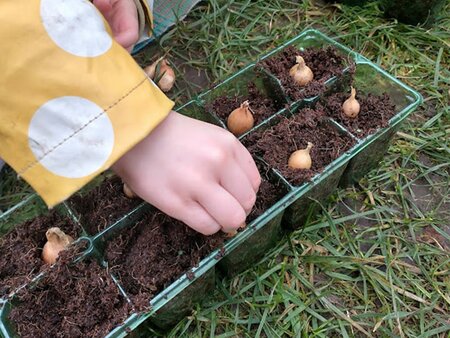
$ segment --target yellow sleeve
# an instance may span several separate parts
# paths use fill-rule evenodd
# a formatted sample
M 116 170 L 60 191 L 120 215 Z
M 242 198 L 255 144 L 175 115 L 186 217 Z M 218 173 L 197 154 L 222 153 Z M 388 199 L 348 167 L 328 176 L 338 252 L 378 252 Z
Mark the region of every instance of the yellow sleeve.
M 136 6 L 137 11 L 138 15 L 139 29 L 139 37 L 152 35 L 151 34 L 152 28 L 153 23 L 152 10 L 150 6 L 153 6 L 153 1 L 148 2 L 146 2 L 150 0 L 133 0 Z M 147 26 L 147 31 L 146 29 Z
M 153 5 L 154 1 L 152 0 L 134 0 L 136 4 L 136 6 L 138 10 L 140 25 L 140 37 L 144 34 L 150 36 L 152 35 L 153 25 Z M 144 28 L 146 27 L 148 28 L 148 32 L 143 32 Z
M 86 0 L 16 0 L 0 2 L 0 40 L 5 47 L 0 56 L 0 156 L 41 195 L 47 204 L 51 207 L 64 200 L 97 175 L 108 168 L 125 153 L 153 130 L 165 117 L 174 105 L 147 77 L 126 51 L 112 40 L 107 24 L 92 4 Z

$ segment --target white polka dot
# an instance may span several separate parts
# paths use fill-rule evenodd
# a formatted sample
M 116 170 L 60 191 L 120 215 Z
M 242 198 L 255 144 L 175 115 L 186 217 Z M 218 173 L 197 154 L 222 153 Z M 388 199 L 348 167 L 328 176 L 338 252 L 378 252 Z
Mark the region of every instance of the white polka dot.
M 48 170 L 58 175 L 70 178 L 80 178 L 91 174 L 102 168 L 105 162 L 111 154 L 114 144 L 114 133 L 112 125 L 107 114 L 102 114 L 102 108 L 90 101 L 81 97 L 65 96 L 47 102 L 36 111 L 31 121 L 28 132 L 29 145 L 33 153 L 42 165 Z
M 103 54 L 111 48 L 112 44 L 112 39 L 106 30 L 102 17 L 92 4 L 85 0 L 41 0 L 40 13 L 43 24 L 48 34 L 57 46 L 69 53 L 82 57 L 95 57 Z

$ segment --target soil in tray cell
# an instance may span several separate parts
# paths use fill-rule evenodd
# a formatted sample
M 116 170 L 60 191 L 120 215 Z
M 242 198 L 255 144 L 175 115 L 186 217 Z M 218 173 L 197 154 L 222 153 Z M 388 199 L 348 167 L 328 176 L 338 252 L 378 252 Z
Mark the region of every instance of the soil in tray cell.
M 321 103 L 323 106 L 327 116 L 331 117 L 344 126 L 352 133 L 359 138 L 363 138 L 378 131 L 380 128 L 384 128 L 389 125 L 389 121 L 395 114 L 395 107 L 390 98 L 386 93 L 380 96 L 369 94 L 366 96 L 359 96 L 357 93 L 356 98 L 360 105 L 360 111 L 356 118 L 347 117 L 343 112 L 342 107 L 349 94 L 343 93 L 335 93 L 325 98 Z
M 108 242 L 105 253 L 105 257 L 108 262 L 111 272 L 118 277 L 125 290 L 132 299 L 137 308 L 145 309 L 152 298 L 184 273 L 189 273 L 191 268 L 197 266 L 201 259 L 205 257 L 214 250 L 222 246 L 228 235 L 221 232 L 211 236 L 205 236 L 193 230 L 186 225 L 159 212 L 152 211 L 146 214 L 144 218 L 132 227 L 123 229 L 119 235 Z
M 69 203 L 80 217 L 80 222 L 89 234 L 93 235 L 103 230 L 142 203 L 142 200 L 138 198 L 132 199 L 126 197 L 123 192 L 123 185 L 122 181 L 118 176 L 109 178 L 93 189 L 85 194 L 72 196 Z
M 249 223 L 258 217 L 271 207 L 284 196 L 287 192 L 286 188 L 279 182 L 275 182 L 269 178 L 269 169 L 257 162 L 257 166 L 261 176 L 261 183 L 259 189 L 257 193 L 257 198 L 254 206 L 252 210 L 248 216 L 246 222 Z
M 73 238 L 75 239 L 81 235 L 81 229 L 76 225 L 66 216 L 62 216 L 55 211 L 47 215 L 35 218 L 17 226 L 4 236 L 0 238 L 0 297 L 9 293 L 18 287 L 30 281 L 42 268 L 47 267 L 42 259 L 42 249 L 47 240 L 45 234 L 48 229 L 52 227 L 58 227 Z
M 103 337 L 115 327 L 121 324 L 132 312 L 132 307 L 121 294 L 118 288 L 105 269 L 101 268 L 95 261 L 84 260 L 72 265 L 73 253 L 69 251 L 65 251 L 57 262 L 36 285 L 31 288 L 22 289 L 15 298 L 9 318 L 16 332 L 23 338 L 56 337 Z
M 277 112 L 282 109 L 284 105 L 281 102 L 275 101 L 265 95 L 252 83 L 248 83 L 248 95 L 238 96 L 220 96 L 218 97 L 210 103 L 206 105 L 206 109 L 217 116 L 226 124 L 228 117 L 232 111 L 239 107 L 244 101 L 248 101 L 255 121 L 255 125 L 260 123 Z
M 329 122 L 323 119 L 324 111 L 320 109 L 316 109 L 304 108 L 291 117 L 280 117 L 280 122 L 269 128 L 263 128 L 247 136 L 243 141 L 246 146 L 253 155 L 261 158 L 271 167 L 279 171 L 292 185 L 297 186 L 309 180 L 318 173 L 322 172 L 325 167 L 354 145 L 355 141 L 348 135 L 340 132 Z M 288 160 L 291 154 L 297 150 L 306 148 L 308 141 L 314 145 L 310 154 L 312 161 L 312 165 L 311 169 L 293 169 L 288 166 Z
M 344 70 L 349 62 L 346 57 L 340 54 L 337 49 L 331 46 L 324 48 L 311 48 L 301 51 L 291 45 L 275 55 L 260 62 L 259 65 L 271 73 L 279 79 L 286 93 L 291 99 L 295 101 L 315 96 L 325 91 L 325 82 L 334 76 L 338 76 L 342 75 Z M 295 83 L 289 74 L 290 69 L 296 64 L 296 56 L 299 55 L 303 57 L 307 66 L 312 70 L 314 77 L 312 81 L 305 86 L 300 86 Z M 354 67 L 351 67 L 350 71 L 354 72 Z

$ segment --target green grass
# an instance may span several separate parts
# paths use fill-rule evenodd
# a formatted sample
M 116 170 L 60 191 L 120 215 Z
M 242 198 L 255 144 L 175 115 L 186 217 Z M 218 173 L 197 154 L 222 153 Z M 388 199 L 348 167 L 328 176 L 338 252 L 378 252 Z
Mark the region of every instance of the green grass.
M 33 190 L 27 183 L 20 179 L 10 167 L 7 167 L 2 170 L 0 174 L 0 214 L 6 211 L 19 202 L 26 198 L 31 194 L 32 194 Z
M 389 72 L 421 92 L 425 99 L 424 105 L 405 122 L 379 168 L 353 187 L 339 190 L 320 214 L 301 229 L 291 234 L 252 269 L 230 280 L 218 281 L 217 291 L 167 335 L 171 337 L 312 337 L 359 336 L 392 337 L 450 337 L 450 183 L 449 176 L 450 154 L 450 63 L 450 6 L 449 1 L 433 28 L 407 26 L 385 18 L 375 2 L 363 8 L 323 4 L 311 1 L 214 1 L 199 6 L 156 44 L 137 57 L 143 65 L 162 53 L 177 61 L 179 89 L 172 96 L 179 105 L 202 88 L 183 83 L 184 71 L 192 68 L 206 74 L 208 81 L 215 82 L 231 74 L 259 55 L 286 41 L 307 27 L 315 27 L 377 63 Z
M 288 236 L 253 268 L 232 279 L 218 281 L 215 293 L 165 336 L 172 337 L 344 337 L 363 336 L 386 337 L 450 337 L 450 169 L 450 2 L 433 28 L 406 26 L 384 17 L 375 2 L 363 8 L 322 4 L 317 1 L 231 1 L 214 0 L 201 3 L 187 18 L 136 58 L 143 65 L 163 54 L 176 61 L 177 87 L 172 96 L 179 106 L 195 93 L 204 90 L 207 82 L 216 82 L 238 70 L 259 55 L 288 40 L 306 28 L 315 27 L 369 58 L 397 77 L 420 91 L 426 99 L 424 105 L 406 121 L 380 166 L 352 188 L 339 190 L 317 216 L 302 228 Z M 18 181 L 11 172 L 3 175 L 0 181 L 0 213 L 30 195 L 31 189 Z M 7 223 L 16 223 L 36 213 L 41 207 L 31 203 L 26 207 L 11 213 Z M 183 79 L 186 71 L 206 77 L 195 81 Z M 148 335 L 155 335 L 149 328 Z

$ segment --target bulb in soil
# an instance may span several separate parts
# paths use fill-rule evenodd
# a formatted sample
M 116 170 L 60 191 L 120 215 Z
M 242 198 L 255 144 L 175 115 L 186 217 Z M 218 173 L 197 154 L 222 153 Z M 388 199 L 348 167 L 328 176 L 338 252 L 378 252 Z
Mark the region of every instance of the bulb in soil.
M 232 111 L 227 120 L 227 127 L 235 136 L 239 136 L 251 129 L 254 125 L 254 119 L 253 115 L 250 110 L 249 103 L 247 100 L 240 105 L 240 107 Z
M 345 115 L 350 118 L 356 118 L 358 115 L 360 111 L 360 106 L 359 102 L 355 99 L 356 94 L 356 90 L 352 87 L 351 88 L 351 96 L 343 103 L 343 107 L 342 108 Z
M 304 59 L 300 56 L 296 56 L 296 65 L 295 65 L 290 69 L 289 73 L 294 82 L 300 86 L 304 86 L 306 85 L 313 80 L 314 76 L 312 70 L 307 66 L 306 65 Z
M 125 183 L 123 185 L 123 191 L 126 197 L 130 198 L 131 199 L 136 198 L 137 196 L 131 188 Z
M 157 84 L 160 89 L 164 92 L 170 91 L 173 87 L 176 79 L 175 74 L 172 68 L 168 64 L 167 59 L 160 58 L 152 64 L 143 69 L 147 75 L 147 76 L 153 80 L 158 81 Z M 158 72 L 156 71 L 159 67 Z
M 226 237 L 230 237 L 229 238 L 236 236 L 234 235 L 237 235 L 238 231 L 236 230 L 232 230 L 234 231 L 228 232 L 226 233 Z M 240 225 L 238 229 L 244 229 L 246 227 L 246 223 L 244 221 L 244 223 Z
M 65 234 L 59 227 L 53 227 L 47 230 L 46 235 L 47 241 L 43 247 L 42 256 L 43 261 L 47 264 L 53 264 L 55 263 L 60 252 L 64 250 L 73 242 L 73 238 L 70 236 Z
M 312 165 L 312 160 L 310 154 L 311 148 L 312 150 L 313 144 L 309 142 L 308 141 L 306 149 L 305 147 L 305 149 L 298 150 L 291 154 L 288 161 L 288 166 L 293 169 L 310 169 Z

